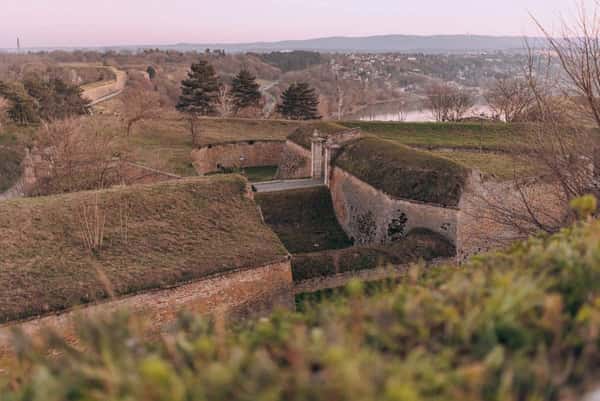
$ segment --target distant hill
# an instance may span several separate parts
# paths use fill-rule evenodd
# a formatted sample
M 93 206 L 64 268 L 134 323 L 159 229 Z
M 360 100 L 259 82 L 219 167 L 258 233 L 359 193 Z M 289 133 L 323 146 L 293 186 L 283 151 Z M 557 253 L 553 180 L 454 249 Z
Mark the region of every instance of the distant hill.
M 412 35 L 383 35 L 379 36 L 357 37 L 334 37 L 273 42 L 235 43 L 222 44 L 216 43 L 183 43 L 171 45 L 146 45 L 114 46 L 94 48 L 98 50 L 128 50 L 132 51 L 149 48 L 154 48 L 184 51 L 203 51 L 207 49 L 223 49 L 230 53 L 249 52 L 265 52 L 301 50 L 323 52 L 352 52 L 375 53 L 395 52 L 412 53 L 457 53 L 491 51 L 522 51 L 524 47 L 524 41 L 523 37 L 509 36 L 454 35 L 419 36 Z M 25 50 L 66 50 L 83 49 L 74 47 L 72 48 L 38 48 Z M 528 38 L 533 43 L 540 43 L 541 38 Z

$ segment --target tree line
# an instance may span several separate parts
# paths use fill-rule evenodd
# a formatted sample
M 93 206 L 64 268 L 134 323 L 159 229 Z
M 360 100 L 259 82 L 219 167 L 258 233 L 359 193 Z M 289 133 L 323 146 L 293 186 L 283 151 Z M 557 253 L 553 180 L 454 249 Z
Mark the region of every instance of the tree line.
M 175 108 L 186 115 L 193 143 L 197 143 L 198 133 L 197 122 L 199 117 L 214 116 L 242 115 L 246 112 L 255 113 L 263 107 L 263 99 L 257 79 L 248 69 L 242 68 L 229 85 L 222 82 L 211 64 L 204 59 L 192 64 L 187 77 L 181 83 L 181 95 Z M 276 111 L 284 118 L 292 120 L 313 120 L 322 118 L 318 113 L 319 99 L 317 93 L 307 82 L 292 83 L 281 95 L 280 103 L 276 106 Z

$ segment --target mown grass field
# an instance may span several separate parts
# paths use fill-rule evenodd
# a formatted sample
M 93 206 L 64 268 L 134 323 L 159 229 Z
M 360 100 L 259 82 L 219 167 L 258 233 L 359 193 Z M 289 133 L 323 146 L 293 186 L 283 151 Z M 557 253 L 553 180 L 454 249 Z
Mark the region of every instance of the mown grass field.
M 111 292 L 117 296 L 179 283 L 237 269 L 254 267 L 277 261 L 287 256 L 287 251 L 273 232 L 262 222 L 255 203 L 246 197 L 246 181 L 237 175 L 172 181 L 160 184 L 123 187 L 95 192 L 83 192 L 61 196 L 29 198 L 0 202 L 0 281 L 7 284 L 0 293 L 0 322 L 54 312 L 107 297 Z M 103 243 L 93 250 L 86 245 L 84 234 L 89 232 L 86 226 L 103 231 Z

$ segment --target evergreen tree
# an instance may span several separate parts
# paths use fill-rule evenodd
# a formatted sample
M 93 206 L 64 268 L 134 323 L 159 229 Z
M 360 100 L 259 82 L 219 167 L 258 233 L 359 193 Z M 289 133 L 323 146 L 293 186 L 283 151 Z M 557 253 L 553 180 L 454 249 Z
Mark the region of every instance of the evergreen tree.
M 8 85 L 1 81 L 0 82 L 0 96 L 4 97 L 9 103 L 7 113 L 10 119 L 20 125 L 25 125 L 38 122 L 39 118 L 36 109 L 36 104 L 35 99 L 32 98 L 21 84 Z
M 250 107 L 259 107 L 262 96 L 259 90 L 259 85 L 256 81 L 256 77 L 251 74 L 248 70 L 244 68 L 234 78 L 232 82 L 230 95 L 232 100 L 234 110 L 236 114 L 240 110 Z
M 314 89 L 310 87 L 308 83 L 303 82 L 299 83 L 293 83 L 285 90 L 281 96 L 281 103 L 277 107 L 277 112 L 278 112 L 288 119 L 297 120 L 309 120 L 320 119 L 321 117 L 318 113 L 318 108 L 319 102 L 318 97 Z
M 155 68 L 152 66 L 148 66 L 147 69 L 147 73 L 150 80 L 153 80 L 155 77 L 157 73 Z
M 182 93 L 176 106 L 177 110 L 197 116 L 215 115 L 216 111 L 216 105 L 218 101 L 219 93 L 219 80 L 216 74 L 214 67 L 202 59 L 199 63 L 192 64 L 191 69 L 188 73 L 188 78 L 182 81 L 181 86 Z

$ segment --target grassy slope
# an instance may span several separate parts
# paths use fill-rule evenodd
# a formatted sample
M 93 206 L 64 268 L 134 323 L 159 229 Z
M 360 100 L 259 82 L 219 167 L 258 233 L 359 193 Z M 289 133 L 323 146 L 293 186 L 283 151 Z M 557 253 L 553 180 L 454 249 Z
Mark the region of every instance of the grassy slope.
M 499 180 L 507 180 L 513 178 L 515 171 L 520 175 L 536 174 L 537 169 L 524 161 L 515 158 L 508 154 L 512 149 L 526 147 L 521 138 L 527 127 L 521 124 L 479 123 L 409 123 L 387 122 L 343 122 L 346 126 L 356 128 L 388 140 L 410 146 L 426 148 L 434 153 L 479 170 L 486 175 Z M 454 149 L 451 153 L 442 149 Z
M 363 131 L 387 139 L 411 146 L 420 146 L 432 149 L 439 148 L 460 148 L 478 150 L 508 150 L 519 145 L 520 132 L 526 128 L 525 125 L 513 124 L 448 123 L 409 123 L 387 122 L 343 122 L 346 127 L 359 128 Z
M 400 198 L 457 207 L 468 173 L 467 168 L 448 159 L 435 156 L 428 152 L 424 152 L 412 149 L 394 142 L 384 140 L 374 137 L 366 137 L 345 145 L 336 157 L 335 164 L 364 181 L 392 196 Z
M 122 317 L 106 322 L 87 323 L 77 350 L 54 339 L 35 352 L 30 345 L 24 347 L 24 367 L 37 366 L 34 376 L 29 370 L 10 369 L 16 380 L 6 381 L 5 398 L 14 401 L 48 398 L 49 393 L 56 399 L 109 399 L 115 396 L 131 400 L 175 401 L 191 399 L 236 400 L 267 400 L 427 401 L 450 400 L 474 401 L 489 400 L 581 400 L 586 392 L 597 389 L 600 368 L 600 256 L 600 222 L 592 222 L 547 239 L 533 239 L 509 252 L 483 256 L 459 268 L 448 266 L 427 270 L 415 268 L 399 283 L 368 297 L 358 283 L 353 283 L 333 301 L 307 307 L 303 313 L 280 313 L 231 332 L 197 319 L 183 318 L 175 335 L 157 343 L 146 340 L 144 330 Z M 45 348 L 49 343 L 56 352 L 50 355 Z
M 303 253 L 321 250 L 345 248 L 352 244 L 338 223 L 334 212 L 330 192 L 324 187 L 279 192 L 256 194 L 255 199 L 260 206 L 266 221 L 279 236 L 286 247 L 292 253 Z
M 245 197 L 245 181 L 236 175 L 202 179 L 191 179 L 146 186 L 138 186 L 52 197 L 24 199 L 0 203 L 0 282 L 6 284 L 0 294 L 0 321 L 23 318 L 31 315 L 58 310 L 105 297 L 105 281 L 109 282 L 114 292 L 119 295 L 178 283 L 229 270 L 264 264 L 284 257 L 287 253 L 277 237 L 261 220 L 255 203 Z M 104 246 L 95 254 L 87 250 L 82 239 L 83 205 L 93 206 L 96 196 L 106 219 Z M 128 225 L 121 224 L 122 216 L 127 216 Z

